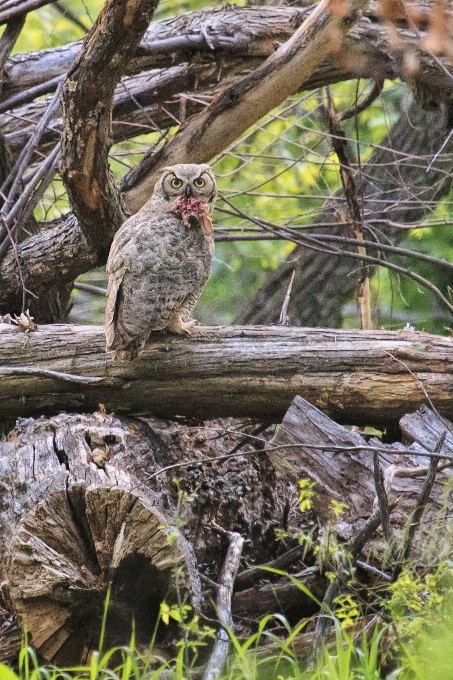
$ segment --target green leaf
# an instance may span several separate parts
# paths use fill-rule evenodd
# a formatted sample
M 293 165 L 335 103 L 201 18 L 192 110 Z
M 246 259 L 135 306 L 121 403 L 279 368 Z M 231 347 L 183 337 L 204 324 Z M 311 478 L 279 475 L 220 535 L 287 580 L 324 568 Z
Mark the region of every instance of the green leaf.
M 19 676 L 17 675 L 5 665 L 0 663 L 0 680 L 19 680 Z

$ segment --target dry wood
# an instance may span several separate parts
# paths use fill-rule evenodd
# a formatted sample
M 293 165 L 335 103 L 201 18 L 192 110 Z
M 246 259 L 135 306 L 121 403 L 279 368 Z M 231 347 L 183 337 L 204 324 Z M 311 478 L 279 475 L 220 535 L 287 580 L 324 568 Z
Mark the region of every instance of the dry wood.
M 169 527 L 171 522 L 162 509 L 162 501 L 155 491 L 140 485 L 126 440 L 129 433 L 118 421 L 98 413 L 87 419 L 61 416 L 49 421 L 31 421 L 0 445 L 3 498 L 0 527 L 0 543 L 2 551 L 1 577 L 6 580 L 16 615 L 30 634 L 33 646 L 45 658 L 67 663 L 84 659 L 98 639 L 100 618 L 107 587 L 112 585 L 111 619 L 107 621 L 108 635 L 114 635 L 117 628 L 130 631 L 132 616 L 137 619 L 139 635 L 150 636 L 159 611 L 159 602 L 164 598 L 169 586 L 171 569 L 183 559 L 176 542 L 170 543 L 161 527 Z M 136 428 L 134 444 L 139 444 L 143 434 Z
M 453 376 L 450 368 L 453 355 L 452 339 L 417 332 L 304 329 L 292 327 L 197 327 L 191 338 L 182 338 L 169 334 L 156 334 L 142 357 L 134 362 L 114 365 L 105 353 L 104 329 L 93 326 L 39 326 L 37 332 L 25 334 L 13 326 L 1 325 L 0 330 L 0 368 L 28 367 L 59 371 L 77 375 L 103 378 L 99 384 L 78 384 L 36 375 L 0 375 L 0 417 L 8 419 L 42 413 L 54 413 L 62 409 L 91 411 L 101 403 L 117 413 L 151 413 L 166 417 L 180 415 L 201 417 L 242 416 L 275 422 L 281 419 L 296 394 L 304 396 L 330 416 L 346 423 L 392 423 L 425 401 L 425 396 L 417 381 L 397 359 L 402 359 L 421 380 L 439 412 L 448 415 L 451 411 Z
M 315 513 L 326 522 L 334 522 L 338 534 L 348 541 L 359 532 L 363 525 L 363 518 L 372 515 L 375 496 L 373 454 L 359 447 L 369 445 L 360 434 L 335 423 L 303 399 L 297 397 L 286 414 L 281 427 L 268 449 L 268 457 L 286 480 L 293 479 L 293 483 L 299 479 L 308 477 L 316 482 L 313 505 Z M 384 472 L 392 465 L 410 467 L 419 473 L 417 480 L 406 477 L 393 477 L 391 503 L 398 498 L 398 504 L 390 516 L 396 545 L 401 543 L 405 525 L 418 500 L 429 457 L 423 456 L 434 448 L 421 447 L 415 440 L 407 450 L 422 455 L 402 454 L 398 453 L 404 448 L 401 444 L 386 445 L 373 439 L 369 443 L 380 448 L 380 462 Z M 448 522 L 444 522 L 443 517 L 449 513 L 450 502 L 446 503 L 444 495 L 453 482 L 453 475 L 450 469 L 443 469 L 437 476 L 431 491 L 429 505 L 415 537 L 412 548 L 415 554 L 423 555 L 426 564 L 448 545 L 448 540 L 443 546 L 440 538 L 442 531 L 448 532 Z M 422 406 L 415 414 L 407 415 L 402 419 L 408 431 L 416 429 L 421 437 L 428 438 L 434 427 L 443 422 L 426 407 Z M 381 532 L 368 546 L 369 554 L 381 559 L 387 544 Z M 334 521 L 331 500 L 347 504 L 348 508 L 340 518 Z M 453 435 L 449 431 L 442 452 L 449 456 L 453 450 Z M 337 447 L 357 447 L 355 451 L 327 450 L 334 442 Z M 326 450 L 311 447 L 305 442 L 315 442 L 319 445 L 325 444 Z M 435 522 L 444 526 L 433 536 L 432 527 Z
M 74 212 L 86 239 L 93 247 L 102 261 L 107 257 L 112 237 L 126 218 L 117 189 L 108 166 L 108 154 L 112 143 L 111 134 L 111 120 L 115 87 L 123 74 L 126 66 L 152 18 L 158 1 L 141 0 L 125 3 L 119 0 L 108 0 L 83 44 L 81 51 L 65 80 L 62 97 L 64 124 L 63 132 L 61 173 Z
M 250 587 L 257 581 L 270 575 L 269 574 L 268 568 L 277 569 L 284 569 L 300 558 L 304 547 L 299 545 L 287 551 L 277 558 L 266 564 L 261 566 L 251 567 L 243 571 L 236 577 L 235 584 L 235 590 L 240 591 Z
M 305 616 L 309 616 L 320 610 L 317 602 L 288 578 L 281 578 L 277 583 L 264 583 L 235 594 L 233 600 L 233 614 L 248 617 L 253 613 L 254 618 L 270 614 L 277 611 L 284 612 L 289 622 L 294 625 L 301 619 L 301 612 Z M 293 574 L 318 601 L 323 599 L 329 582 L 326 576 L 320 574 L 317 567 L 305 569 L 306 574 Z M 271 576 L 268 572 L 267 577 Z
M 228 532 L 229 545 L 223 566 L 217 590 L 216 604 L 218 617 L 221 625 L 202 680 L 216 680 L 220 675 L 227 658 L 229 645 L 229 637 L 228 630 L 234 631 L 234 627 L 231 612 L 231 604 L 234 582 L 239 566 L 244 542 L 244 538 L 236 532 Z
M 213 157 L 224 149 L 249 127 L 268 112 L 280 104 L 288 97 L 304 87 L 323 61 L 326 54 L 330 53 L 359 18 L 368 5 L 368 0 L 356 0 L 352 2 L 348 14 L 341 16 L 330 10 L 328 0 L 321 0 L 311 11 L 297 31 L 266 60 L 264 64 L 247 75 L 236 85 L 226 88 L 208 107 L 181 126 L 174 138 L 150 158 L 146 157 L 129 175 L 134 184 L 133 188 L 124 192 L 124 199 L 129 211 L 136 212 L 141 206 L 139 195 L 144 192 L 151 193 L 156 180 L 156 170 L 163 165 L 168 165 L 171 158 L 178 158 L 180 162 L 202 162 Z
M 263 539 L 275 521 L 276 507 L 280 501 L 282 484 L 277 483 L 271 465 L 250 455 L 231 460 L 221 459 L 231 448 L 237 437 L 212 437 L 208 430 L 154 420 L 123 420 L 97 412 L 90 416 L 76 415 L 24 420 L 0 444 L 1 483 L 0 488 L 0 576 L 2 604 L 15 611 L 32 636 L 32 642 L 44 657 L 66 664 L 79 662 L 98 643 L 100 616 L 107 587 L 111 584 L 110 614 L 107 620 L 106 645 L 128 644 L 133 616 L 137 643 L 148 646 L 163 597 L 170 604 L 187 600 L 188 591 L 192 588 L 190 602 L 197 610 L 202 606 L 197 561 L 216 579 L 225 554 L 222 538 L 211 527 L 216 520 L 229 530 L 235 527 L 245 535 L 253 523 L 255 533 L 246 544 L 245 559 L 263 562 L 280 547 Z M 164 473 L 168 463 L 180 459 L 191 464 L 178 472 L 181 488 L 197 497 L 190 503 L 181 502 L 177 486 L 172 482 L 173 472 Z M 0 638 L 4 653 L 12 659 L 18 639 L 17 631 L 12 629 L 8 639 Z M 170 580 L 170 568 L 183 563 L 188 579 L 179 577 L 179 601 L 175 580 Z M 222 597 L 232 589 L 232 580 L 224 579 Z M 182 525 L 196 548 L 196 554 L 181 532 Z M 199 462 L 207 453 L 216 461 L 209 465 Z M 203 602 L 213 617 L 209 598 Z

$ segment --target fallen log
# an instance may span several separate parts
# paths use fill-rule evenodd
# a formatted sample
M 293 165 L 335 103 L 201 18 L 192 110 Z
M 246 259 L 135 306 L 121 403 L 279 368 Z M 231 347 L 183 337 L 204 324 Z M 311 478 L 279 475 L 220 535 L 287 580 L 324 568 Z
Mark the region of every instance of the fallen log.
M 104 331 L 99 326 L 41 325 L 36 332 L 24 333 L 14 326 L 0 323 L 0 420 L 57 413 L 61 410 L 91 412 L 103 404 L 107 410 L 122 414 L 149 414 L 166 418 L 178 416 L 202 418 L 225 417 L 248 417 L 263 422 L 279 422 L 296 395 L 300 395 L 340 423 L 388 426 L 426 401 L 425 391 L 439 412 L 451 418 L 453 389 L 453 348 L 451 338 L 410 331 L 363 331 L 267 326 L 197 327 L 189 339 L 156 332 L 141 358 L 131 363 L 113 363 L 105 351 Z
M 441 434 L 446 436 L 439 457 L 446 456 L 450 466 L 438 472 L 429 499 L 429 503 L 412 544 L 413 556 L 423 555 L 425 565 L 436 560 L 450 542 L 440 540 L 444 531 L 447 538 L 449 523 L 445 521 L 452 509 L 450 502 L 445 500 L 445 493 L 453 482 L 453 425 L 423 405 L 417 412 L 405 415 L 400 421 L 408 443 L 406 447 L 399 442 L 389 445 L 374 437 L 368 441 L 359 433 L 342 427 L 303 399 L 296 397 L 286 415 L 278 432 L 267 449 L 268 455 L 277 472 L 288 482 L 308 478 L 316 483 L 314 487 L 313 508 L 316 515 L 325 525 L 331 524 L 342 539 L 348 541 L 356 534 L 377 505 L 372 448 L 379 452 L 379 460 L 389 496 L 398 502 L 390 517 L 397 545 L 401 544 L 407 520 L 414 508 L 421 490 L 435 444 Z M 380 529 L 373 540 L 368 543 L 368 555 L 380 561 L 387 544 Z M 336 521 L 331 502 L 346 503 L 347 507 Z M 434 525 L 438 527 L 434 536 L 432 531 Z

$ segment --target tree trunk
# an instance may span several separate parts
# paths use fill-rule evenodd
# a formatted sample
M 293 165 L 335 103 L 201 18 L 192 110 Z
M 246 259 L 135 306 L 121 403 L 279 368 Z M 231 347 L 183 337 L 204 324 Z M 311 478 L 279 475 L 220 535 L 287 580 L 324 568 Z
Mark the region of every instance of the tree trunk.
M 363 185 L 364 203 L 364 223 L 373 218 L 372 228 L 384 243 L 387 237 L 394 244 L 400 243 L 407 233 L 403 228 L 399 230 L 387 223 L 415 224 L 434 209 L 440 199 L 449 193 L 452 181 L 450 154 L 453 150 L 453 137 L 448 141 L 443 153 L 430 171 L 426 172 L 427 162 L 438 150 L 448 130 L 448 111 L 444 108 L 434 111 L 425 110 L 416 100 L 408 112 L 404 112 L 363 168 L 362 176 L 357 179 Z M 267 324 L 277 322 L 290 278 L 295 270 L 288 313 L 290 324 L 304 326 L 341 327 L 343 305 L 353 297 L 358 277 L 350 274 L 357 269 L 357 260 L 311 250 L 300 244 L 279 268 L 267 276 L 261 289 L 238 313 L 235 323 Z M 332 223 L 329 234 L 346 235 L 339 216 L 347 214 L 345 199 L 342 193 L 328 201 L 314 223 Z M 452 285 L 452 279 L 445 278 L 444 285 Z

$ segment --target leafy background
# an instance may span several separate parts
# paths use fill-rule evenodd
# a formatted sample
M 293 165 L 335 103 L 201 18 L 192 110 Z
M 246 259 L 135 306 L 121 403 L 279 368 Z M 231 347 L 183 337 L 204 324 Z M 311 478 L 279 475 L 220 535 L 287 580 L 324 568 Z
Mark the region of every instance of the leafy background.
M 337 158 L 332 152 L 322 109 L 324 93 L 319 91 L 293 97 L 254 126 L 213 161 L 222 198 L 227 199 L 245 214 L 259 217 L 277 224 L 310 225 L 326 199 L 333 196 L 340 187 Z M 194 314 L 204 324 L 232 324 L 238 309 L 252 300 L 269 270 L 274 270 L 291 255 L 295 247 L 292 242 L 264 240 L 218 242 L 212 274 Z M 446 334 L 453 322 L 431 294 L 410 280 L 400 278 L 381 267 L 371 281 L 374 324 L 376 328 L 399 328 L 408 323 L 418 329 Z M 74 0 L 47 6 L 28 14 L 25 27 L 15 47 L 15 52 L 45 49 L 81 39 L 93 23 L 103 4 L 103 0 Z M 342 125 L 357 156 L 363 164 L 410 102 L 411 94 L 403 83 L 386 82 L 381 96 L 356 119 L 348 121 Z M 403 246 L 449 260 L 453 259 L 453 237 L 450 229 L 452 197 L 448 196 L 435 208 L 422 225 L 408 232 Z M 115 145 L 111 152 L 111 169 L 118 180 L 139 160 L 156 138 L 156 132 Z M 105 299 L 74 289 L 71 322 L 102 324 Z M 37 219 L 51 219 L 70 210 L 61 180 L 58 175 L 36 210 Z M 196 0 L 163 0 L 155 16 L 160 18 L 213 4 Z M 216 226 L 230 229 L 237 234 L 254 228 L 252 224 L 221 212 L 230 206 L 220 199 L 214 220 Z M 351 81 L 334 86 L 335 104 L 339 111 L 352 105 L 357 93 L 357 82 Z M 451 283 L 442 269 L 423 263 L 416 263 L 413 268 L 448 293 Z M 80 276 L 80 281 L 106 287 L 105 268 L 100 268 Z M 355 304 L 352 299 L 343 309 L 345 327 L 357 327 Z M 371 87 L 371 83 L 361 80 L 358 91 L 365 92 Z

